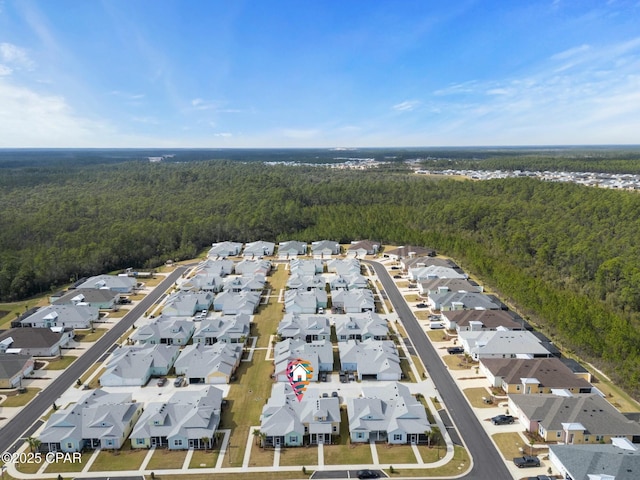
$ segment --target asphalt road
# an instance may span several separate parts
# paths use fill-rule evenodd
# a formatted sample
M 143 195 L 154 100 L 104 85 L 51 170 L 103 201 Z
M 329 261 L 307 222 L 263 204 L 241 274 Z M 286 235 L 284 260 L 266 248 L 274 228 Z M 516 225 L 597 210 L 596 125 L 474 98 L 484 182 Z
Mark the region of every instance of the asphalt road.
M 72 386 L 91 365 L 100 359 L 103 355 L 133 324 L 140 317 L 149 309 L 182 274 L 189 267 L 179 267 L 157 286 L 152 292 L 147 295 L 126 315 L 119 321 L 75 361 L 57 378 L 48 387 L 43 390 L 6 425 L 0 431 L 0 453 L 7 451 L 13 451 L 20 444 L 15 442 L 26 433 L 26 437 L 36 430 L 32 426 L 53 404 L 66 390 Z
M 427 369 L 451 418 L 461 435 L 469 452 L 473 459 L 473 468 L 469 473 L 460 478 L 478 480 L 512 480 L 513 478 L 499 453 L 496 449 L 458 387 L 452 378 L 408 306 L 385 267 L 377 262 L 370 262 L 364 261 L 373 267 L 417 352 Z

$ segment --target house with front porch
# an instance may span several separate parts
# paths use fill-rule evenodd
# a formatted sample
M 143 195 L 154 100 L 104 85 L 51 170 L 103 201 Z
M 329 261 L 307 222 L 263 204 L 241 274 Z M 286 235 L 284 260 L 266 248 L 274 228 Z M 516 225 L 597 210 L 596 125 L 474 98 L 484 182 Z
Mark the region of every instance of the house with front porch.
M 66 305 L 48 305 L 38 309 L 32 313 L 19 318 L 15 321 L 11 322 L 11 327 L 51 328 L 56 327 L 78 329 L 89 329 L 93 323 L 99 321 L 100 317 L 98 308 L 93 306 L 85 305 Z
M 0 331 L 0 353 L 4 353 L 8 349 L 24 355 L 39 357 L 55 357 L 60 355 L 62 350 L 74 336 L 72 330 L 64 330 L 56 331 L 46 328 L 14 328 L 4 331 Z
M 275 248 L 275 243 L 266 241 L 257 241 L 255 242 L 247 243 L 243 251 L 243 257 L 248 258 L 261 258 L 265 256 L 273 256 Z
M 193 340 L 194 344 L 213 345 L 220 342 L 222 343 L 239 344 L 244 345 L 249 337 L 250 331 L 251 315 L 240 313 L 242 314 L 218 316 L 201 321 L 193 336 Z
M 426 267 L 410 268 L 408 271 L 408 276 L 410 280 L 417 282 L 439 278 L 462 279 L 467 279 L 468 275 L 458 269 L 433 265 Z
M 207 259 L 202 262 L 196 267 L 195 272 L 197 274 L 202 273 L 206 273 L 218 275 L 223 278 L 229 275 L 234 273 L 235 269 L 235 264 L 232 260 L 222 259 L 212 260 L 214 259 Z
M 296 258 L 299 256 L 306 255 L 307 251 L 307 244 L 303 242 L 295 241 L 285 241 L 279 243 L 278 248 L 278 259 L 291 259 Z
M 298 402 L 291 386 L 287 383 L 277 383 L 272 386 L 271 396 L 262 410 L 260 432 L 265 434 L 265 446 L 297 446 L 333 443 L 334 436 L 339 435 L 340 427 L 340 409 L 338 397 L 324 398 L 306 395 Z
M 22 386 L 22 380 L 27 377 L 33 372 L 35 364 L 34 360 L 30 355 L 26 355 L 13 353 L 0 353 L 0 389 L 10 389 Z
M 469 354 L 476 361 L 486 358 L 536 358 L 549 357 L 553 356 L 549 350 L 543 346 L 540 339 L 528 331 L 513 331 L 505 330 L 501 327 L 494 331 L 472 331 L 462 332 L 458 335 L 459 343 L 464 349 L 465 353 Z
M 229 383 L 241 360 L 243 347 L 239 344 L 221 343 L 216 343 L 215 345 L 207 346 L 203 344 L 192 344 L 185 347 L 181 352 L 174 365 L 176 375 L 184 375 L 190 385 L 195 384 L 224 384 Z
M 324 340 L 330 341 L 331 331 L 329 320 L 326 316 L 314 315 L 305 315 L 286 313 L 280 323 L 277 332 L 281 340 L 290 339 L 301 339 L 308 343 L 313 341 Z
M 274 377 L 277 382 L 288 382 L 287 371 L 288 362 L 298 359 L 303 359 L 308 361 L 313 369 L 310 381 L 314 382 L 318 380 L 318 372 L 331 372 L 334 366 L 333 359 L 333 348 L 331 342 L 326 340 L 319 341 L 315 341 L 308 343 L 301 339 L 296 340 L 288 339 L 275 344 L 274 349 Z
M 327 240 L 318 241 L 312 242 L 311 247 L 311 252 L 314 258 L 330 258 L 334 255 L 340 255 L 340 246 L 338 242 Z
M 493 301 L 491 297 L 482 293 L 462 291 L 451 291 L 446 287 L 440 287 L 437 293 L 433 293 L 428 295 L 427 303 L 433 311 L 478 310 L 501 310 L 501 305 Z
M 431 427 L 424 407 L 409 391 L 408 387 L 396 382 L 374 387 L 370 386 L 362 387 L 362 396 L 355 398 L 347 398 L 347 409 L 351 442 L 357 443 L 384 442 L 391 444 L 411 444 L 426 443 Z
M 137 285 L 137 280 L 135 277 L 131 277 L 127 275 L 105 275 L 92 276 L 84 282 L 75 287 L 76 290 L 89 289 L 108 289 L 119 294 L 132 294 Z
M 116 306 L 120 294 L 112 290 L 108 289 L 85 288 L 80 290 L 70 290 L 50 303 L 57 305 L 74 305 L 83 304 L 95 307 L 101 310 L 113 310 Z
M 272 270 L 272 263 L 267 260 L 253 260 L 245 259 L 235 265 L 235 272 L 239 275 L 246 276 L 250 276 L 254 275 L 259 274 L 265 277 L 269 275 Z
M 82 396 L 79 401 L 66 408 L 54 412 L 48 420 L 38 438 L 40 445 L 39 450 L 47 452 L 81 452 L 89 449 L 114 450 L 122 448 L 134 425 L 142 413 L 143 409 L 143 403 L 133 401 L 131 393 L 108 393 L 101 389 L 96 389 Z
M 228 292 L 237 293 L 248 291 L 260 293 L 264 290 L 266 283 L 266 279 L 264 275 L 260 274 L 255 274 L 248 276 L 236 276 L 225 279 L 223 289 Z
M 201 390 L 177 391 L 165 402 L 154 402 L 147 405 L 143 414 L 136 423 L 131 435 L 131 448 L 167 448 L 171 450 L 204 449 L 209 448 L 215 444 L 215 436 L 220 420 L 223 392 L 217 388 L 210 385 Z
M 187 279 L 179 285 L 179 290 L 187 292 L 201 292 L 199 291 L 215 293 L 221 292 L 224 284 L 223 277 L 216 273 L 211 273 L 204 271 L 195 274 L 190 278 Z
M 547 442 L 555 442 L 567 444 L 611 443 L 612 439 L 623 437 L 634 443 L 640 443 L 640 424 L 627 418 L 615 408 L 605 399 L 598 394 L 574 395 L 567 391 L 563 391 L 558 394 L 510 395 L 508 403 L 509 410 L 528 431 L 537 433 Z
M 555 390 L 564 390 L 576 394 L 585 394 L 592 393 L 594 387 L 581 375 L 577 375 L 564 364 L 559 358 L 547 358 L 519 359 L 484 358 L 480 362 L 479 369 L 486 376 L 489 383 L 492 387 L 501 388 L 506 394 L 548 394 Z
M 239 256 L 242 249 L 242 243 L 226 241 L 222 242 L 214 243 L 208 252 L 208 257 L 212 259 L 225 259 L 229 257 Z
M 349 372 L 356 372 L 359 380 L 375 380 L 398 381 L 402 379 L 402 371 L 400 365 L 400 360 L 398 351 L 394 343 L 388 340 L 379 341 L 377 340 L 370 339 L 360 342 L 353 340 L 338 343 L 338 347 L 342 370 Z
M 290 275 L 298 274 L 299 275 L 314 275 L 323 273 L 324 269 L 324 265 L 322 260 L 318 259 L 293 259 L 289 261 L 289 269 Z
M 310 291 L 300 290 L 287 290 L 284 294 L 284 304 L 286 313 L 299 314 L 313 314 L 317 312 L 319 308 L 327 308 L 328 301 L 326 291 L 315 289 Z
M 175 345 L 155 345 L 149 344 L 141 346 L 123 346 L 114 350 L 106 364 L 106 368 L 99 380 L 101 386 L 144 386 L 152 376 L 163 376 L 168 374 L 179 354 L 179 347 Z
M 441 292 L 443 288 L 447 288 L 450 291 L 463 291 L 479 293 L 483 292 L 483 287 L 471 282 L 467 279 L 455 278 L 436 278 L 434 279 L 424 280 L 417 282 L 418 292 L 421 296 L 426 297 Z
M 195 330 L 194 321 L 186 320 L 182 317 L 168 317 L 162 315 L 148 324 L 137 328 L 131 336 L 132 340 L 142 345 L 149 344 L 178 345 L 186 345 L 194 334 Z
M 253 315 L 255 312 L 260 301 L 261 293 L 250 291 L 245 291 L 238 293 L 224 291 L 216 295 L 213 305 L 214 306 L 214 310 L 222 312 L 223 315 L 236 315 L 240 314 Z
M 363 240 L 361 241 L 352 241 L 347 250 L 347 258 L 364 258 L 368 255 L 375 255 L 379 252 L 380 248 L 380 243 L 368 240 Z
M 211 309 L 214 299 L 214 294 L 210 292 L 201 291 L 203 292 L 176 292 L 168 297 L 161 313 L 166 317 L 186 317 L 193 316 L 198 312 Z
M 368 289 L 356 289 L 354 290 L 335 290 L 331 292 L 332 300 L 332 307 L 336 312 L 348 314 L 352 313 L 373 312 L 375 311 L 375 302 L 373 292 Z
M 326 281 L 322 275 L 317 274 L 309 275 L 297 273 L 292 273 L 289 277 L 286 284 L 286 288 L 290 290 L 300 290 L 304 291 L 319 290 L 324 290 L 326 286 Z
M 348 258 L 346 259 L 334 259 L 327 261 L 327 272 L 332 273 L 339 275 L 344 275 L 361 274 L 361 264 L 359 260 L 354 258 Z
M 369 311 L 369 312 L 338 315 L 333 317 L 338 342 L 344 342 L 350 340 L 366 340 L 370 338 L 377 340 L 387 340 L 389 337 L 389 326 L 386 319 L 380 317 L 377 313 Z

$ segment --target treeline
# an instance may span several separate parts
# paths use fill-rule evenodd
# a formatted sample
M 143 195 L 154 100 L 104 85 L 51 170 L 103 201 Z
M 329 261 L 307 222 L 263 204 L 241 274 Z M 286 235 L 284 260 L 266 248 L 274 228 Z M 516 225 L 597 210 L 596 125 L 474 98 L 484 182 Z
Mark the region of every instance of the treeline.
M 346 171 L 312 167 L 266 166 L 262 164 L 218 161 L 175 164 L 124 163 L 67 168 L 63 167 L 4 169 L 0 181 L 0 292 L 2 300 L 15 300 L 50 291 L 76 278 L 127 267 L 152 268 L 167 261 L 191 258 L 215 241 L 302 240 L 334 239 L 341 242 L 369 238 L 387 244 L 422 244 L 458 259 L 462 266 L 499 291 L 554 336 L 554 340 L 609 372 L 616 380 L 634 394 L 640 396 L 640 245 L 640 196 L 634 193 L 588 188 L 570 184 L 541 182 L 533 179 L 510 179 L 481 182 L 436 180 L 399 171 L 397 164 L 388 170 Z

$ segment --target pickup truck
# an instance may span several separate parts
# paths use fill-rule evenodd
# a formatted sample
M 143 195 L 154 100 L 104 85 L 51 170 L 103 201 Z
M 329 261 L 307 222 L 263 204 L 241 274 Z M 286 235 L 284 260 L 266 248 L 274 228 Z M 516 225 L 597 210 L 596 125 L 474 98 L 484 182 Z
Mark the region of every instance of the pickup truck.
M 494 425 L 500 425 L 513 424 L 514 422 L 514 417 L 510 415 L 497 415 L 499 416 L 492 417 L 491 420 Z
M 536 456 L 532 456 L 524 455 L 526 456 L 518 457 L 514 458 L 513 461 L 516 467 L 520 468 L 537 467 L 541 465 L 539 458 Z

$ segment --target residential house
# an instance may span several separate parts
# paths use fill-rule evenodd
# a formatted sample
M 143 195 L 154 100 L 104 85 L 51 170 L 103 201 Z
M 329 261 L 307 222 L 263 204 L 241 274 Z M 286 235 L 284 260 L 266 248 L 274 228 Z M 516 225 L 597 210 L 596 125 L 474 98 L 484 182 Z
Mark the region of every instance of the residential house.
M 357 443 L 384 442 L 391 444 L 415 444 L 426 442 L 431 429 L 424 406 L 410 393 L 408 387 L 402 384 L 396 382 L 377 387 L 363 387 L 363 397 L 347 398 L 347 409 L 351 442 Z
M 207 259 L 198 265 L 195 271 L 197 273 L 207 273 L 219 275 L 219 276 L 224 278 L 226 276 L 234 273 L 235 264 L 232 260 L 220 259 L 215 260 L 211 259 Z
M 140 327 L 132 334 L 131 339 L 143 345 L 148 344 L 179 345 L 186 345 L 193 335 L 195 330 L 195 326 L 193 321 L 185 320 L 181 317 L 167 317 L 163 315 L 155 319 L 149 324 Z
M 82 304 L 96 307 L 101 310 L 112 310 L 116 307 L 120 294 L 110 289 L 85 288 L 80 290 L 69 290 L 63 295 L 57 298 L 50 303 L 57 305 L 75 305 Z
M 611 444 L 577 445 L 550 444 L 549 449 L 549 459 L 564 480 L 637 480 L 640 469 L 640 451 L 637 445 L 631 443 L 624 438 L 613 438 Z
M 47 452 L 81 452 L 89 449 L 116 450 L 122 448 L 134 425 L 142 413 L 144 404 L 133 401 L 131 393 L 108 393 L 101 389 L 89 391 L 77 402 L 64 409 L 60 409 L 52 414 L 38 438 L 40 442 L 40 449 Z
M 166 301 L 162 313 L 166 317 L 176 316 L 174 317 L 189 317 L 193 316 L 198 312 L 204 310 L 209 310 L 213 304 L 214 300 L 214 294 L 210 292 L 203 291 L 199 292 L 177 292 L 169 296 Z
M 332 255 L 340 255 L 340 246 L 338 242 L 327 240 L 322 240 L 320 241 L 312 242 L 311 247 L 311 251 L 314 258 L 331 258 Z
M 211 248 L 208 252 L 208 257 L 211 259 L 224 259 L 230 257 L 239 256 L 242 249 L 242 243 L 233 242 L 227 241 L 223 241 L 225 242 L 213 243 Z
M 291 386 L 287 383 L 277 383 L 272 386 L 271 396 L 262 410 L 260 432 L 265 435 L 265 446 L 295 446 L 333 443 L 334 436 L 339 435 L 341 417 L 338 397 L 322 398 L 306 395 L 298 402 Z
M 240 362 L 243 348 L 240 344 L 220 343 L 209 346 L 199 343 L 186 346 L 181 352 L 174 365 L 176 374 L 185 376 L 189 384 L 226 384 L 230 382 L 233 375 Z
M 99 308 L 87 305 L 49 305 L 38 309 L 29 315 L 26 314 L 10 324 L 14 327 L 52 328 L 55 327 L 79 329 L 86 329 L 99 320 Z
M 327 271 L 331 273 L 335 273 L 339 275 L 344 275 L 361 274 L 361 265 L 359 260 L 354 258 L 350 258 L 346 259 L 335 259 L 327 261 Z
M 278 246 L 278 259 L 289 259 L 296 258 L 300 255 L 306 255 L 307 251 L 307 244 L 302 242 L 296 241 L 287 241 L 283 242 L 280 242 Z
M 330 341 L 331 331 L 328 317 L 323 316 L 311 315 L 311 316 L 287 313 L 279 324 L 277 332 L 281 340 L 290 339 L 301 339 L 308 343 L 313 341 L 324 340 Z
M 353 274 L 341 275 L 337 275 L 329 281 L 330 288 L 333 292 L 333 290 L 346 290 L 363 289 L 368 288 L 369 284 L 367 279 L 362 275 L 358 273 Z
M 99 380 L 101 386 L 144 386 L 152 376 L 160 376 L 168 374 L 179 354 L 179 347 L 174 345 L 149 345 L 139 346 L 126 346 L 118 348 L 112 353 L 111 358 L 107 362 L 105 371 Z
M 289 362 L 296 359 L 303 359 L 309 362 L 313 370 L 311 381 L 318 381 L 318 372 L 329 372 L 333 370 L 333 348 L 331 342 L 326 340 L 315 341 L 308 343 L 301 339 L 296 340 L 292 339 L 288 339 L 277 343 L 274 347 L 274 358 L 275 370 L 274 377 L 277 382 L 288 382 L 286 370 Z
M 360 380 L 376 380 L 399 381 L 402 377 L 399 354 L 395 345 L 392 341 L 386 340 L 379 341 L 371 339 L 368 339 L 360 342 L 353 340 L 338 343 L 339 352 L 342 370 L 350 372 L 356 372 Z
M 455 330 L 459 333 L 469 331 L 494 331 L 500 328 L 503 330 L 524 330 L 522 320 L 515 314 L 511 312 L 503 310 L 456 310 L 454 311 L 442 311 L 441 316 L 445 323 L 445 327 L 450 330 Z
M 389 327 L 386 319 L 382 318 L 376 313 L 369 311 L 370 312 L 340 315 L 333 317 L 338 342 L 344 342 L 350 340 L 366 340 L 371 338 L 375 340 L 388 340 Z
M 502 306 L 498 303 L 494 303 L 490 296 L 481 293 L 462 291 L 451 291 L 446 287 L 440 287 L 438 293 L 429 294 L 427 301 L 430 308 L 435 311 L 468 310 L 499 310 Z
M 233 315 L 225 315 L 221 317 L 216 317 L 204 320 L 200 323 L 193 336 L 193 340 L 194 344 L 213 345 L 217 343 L 240 344 L 244 345 L 250 334 L 251 315 L 241 313 Z
M 410 280 L 418 282 L 426 280 L 429 280 L 441 278 L 448 278 L 467 279 L 468 277 L 466 274 L 456 269 L 450 267 L 434 266 L 411 268 L 408 271 L 408 276 Z
M 224 283 L 223 277 L 216 273 L 209 273 L 205 271 L 200 272 L 195 274 L 190 278 L 187 279 L 179 285 L 179 290 L 187 292 L 206 292 L 217 293 L 222 291 Z
M 307 314 L 311 314 L 316 313 L 319 308 L 327 308 L 327 294 L 325 290 L 315 289 L 311 291 L 297 290 L 289 290 L 285 291 L 284 298 L 285 311 L 288 313 Z
M 224 283 L 224 290 L 233 293 L 237 293 L 245 291 L 249 291 L 261 293 L 264 289 L 266 284 L 266 278 L 261 273 L 249 276 L 238 276 L 226 279 Z
M 514 359 L 486 358 L 480 361 L 480 370 L 486 377 L 492 387 L 502 388 L 508 394 L 535 394 L 550 393 L 554 390 L 560 389 L 576 393 L 592 393 L 593 386 L 582 377 L 574 374 L 559 358 Z
M 372 291 L 368 289 L 357 289 L 355 290 L 336 290 L 331 292 L 332 298 L 332 306 L 337 312 L 344 313 L 358 313 L 370 311 L 375 311 L 375 303 Z
M 510 395 L 508 404 L 510 411 L 528 431 L 537 433 L 544 441 L 568 444 L 610 443 L 614 437 L 624 437 L 635 443 L 640 443 L 640 424 L 627 418 L 602 397 L 596 394 L 575 395 L 565 391 L 560 394 Z
M 326 281 L 323 276 L 317 274 L 309 275 L 297 273 L 292 273 L 289 277 L 286 284 L 286 288 L 290 290 L 303 290 L 307 291 L 316 290 L 324 290 L 326 286 Z
M 25 355 L 39 357 L 55 357 L 60 355 L 62 347 L 65 347 L 73 336 L 73 331 L 69 330 L 53 331 L 47 328 L 14 328 L 6 331 L 0 331 L 0 353 L 10 350 Z
M 347 250 L 347 258 L 364 258 L 368 255 L 376 255 L 380 249 L 380 244 L 369 240 L 365 240 L 361 241 L 352 241 Z
M 417 246 L 412 246 L 403 246 L 393 249 L 384 251 L 383 256 L 392 260 L 398 261 L 404 258 L 412 258 L 422 256 L 435 256 L 436 254 L 435 250 L 428 248 Z
M 264 256 L 273 256 L 275 247 L 275 243 L 264 241 L 257 241 L 255 242 L 247 243 L 243 251 L 243 256 L 246 258 L 261 258 Z
M 530 332 L 526 331 L 508 331 L 500 327 L 495 331 L 473 331 L 461 332 L 458 336 L 460 344 L 469 355 L 476 361 L 485 358 L 532 358 L 549 357 L 553 355 L 542 345 L 539 339 Z
M 440 292 L 442 288 L 448 288 L 449 291 L 465 291 L 479 293 L 483 292 L 483 287 L 473 283 L 467 279 L 455 278 L 436 278 L 434 279 L 424 280 L 417 282 L 418 291 L 421 296 L 428 296 Z
M 235 267 L 235 272 L 240 275 L 245 276 L 250 276 L 258 274 L 264 277 L 268 276 L 272 269 L 272 263 L 267 260 L 251 260 L 245 259 L 238 263 Z
M 22 380 L 33 372 L 35 363 L 33 359 L 30 355 L 17 354 L 13 353 L 0 353 L 0 389 L 10 389 L 22 386 Z
M 322 260 L 316 259 L 293 259 L 289 261 L 289 267 L 290 275 L 296 274 L 305 276 L 319 274 L 323 273 L 324 269 L 324 265 Z
M 216 295 L 213 305 L 215 310 L 223 313 L 223 315 L 235 315 L 242 314 L 253 315 L 255 312 L 260 301 L 260 293 L 251 291 L 245 291 L 238 293 L 224 291 Z
M 179 391 L 173 394 L 167 402 L 155 402 L 148 404 L 143 414 L 136 423 L 131 435 L 131 448 L 138 448 L 165 447 L 171 450 L 204 449 L 212 446 L 215 442 L 215 436 L 220 420 L 223 392 L 215 387 L 209 386 L 201 390 Z
M 131 294 L 137 286 L 137 281 L 134 277 L 130 277 L 127 275 L 107 275 L 105 274 L 91 277 L 76 287 L 76 290 L 87 289 L 108 289 L 120 294 Z
M 411 268 L 420 268 L 432 266 L 436 266 L 447 267 L 457 269 L 459 268 L 456 263 L 449 259 L 426 256 L 421 256 L 415 257 L 405 257 L 399 260 L 400 265 L 403 271 L 407 272 Z

